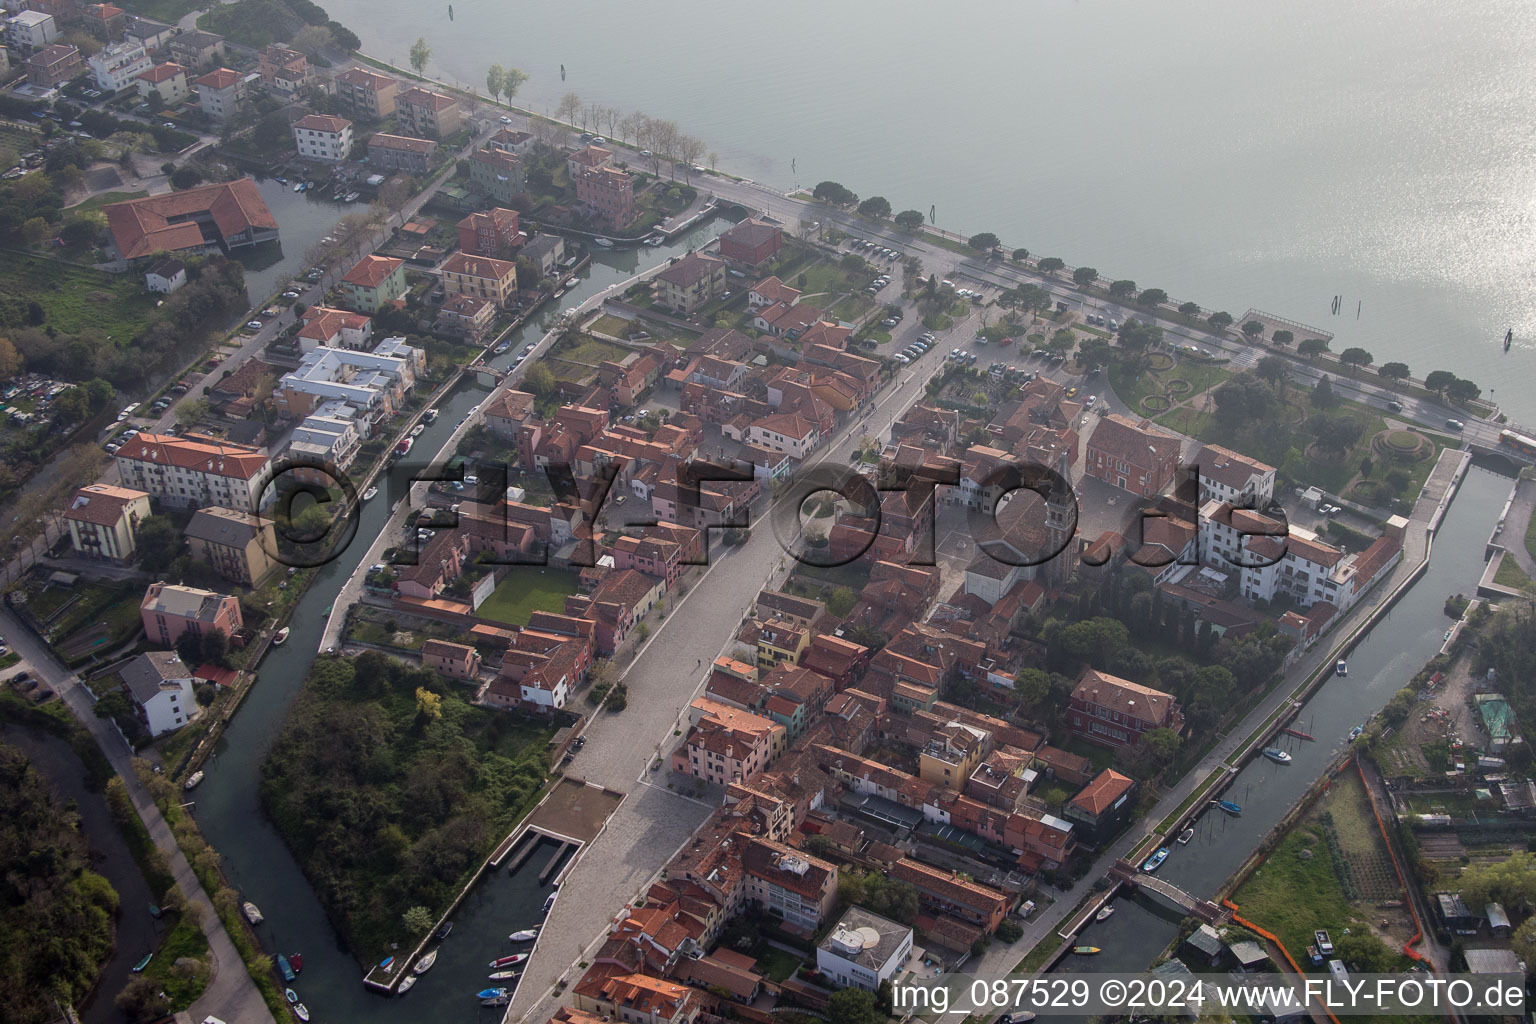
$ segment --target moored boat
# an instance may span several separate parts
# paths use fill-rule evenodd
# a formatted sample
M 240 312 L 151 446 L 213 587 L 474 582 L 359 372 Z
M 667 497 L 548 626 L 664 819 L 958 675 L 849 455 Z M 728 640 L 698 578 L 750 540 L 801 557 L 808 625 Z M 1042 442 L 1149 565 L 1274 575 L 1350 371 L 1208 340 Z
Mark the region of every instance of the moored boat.
M 1186 828 L 1179 836 L 1177 840 L 1178 844 L 1183 845 L 1188 844 L 1194 837 L 1196 831 L 1192 828 Z
M 416 983 L 418 979 L 417 975 L 414 974 L 406 976 L 396 990 L 396 995 L 402 995 L 409 991 Z
M 410 452 L 414 444 L 414 437 L 407 436 L 400 441 L 396 447 L 396 453 L 403 456 Z
M 1360 736 L 1363 732 L 1363 727 L 1358 725 L 1351 729 L 1348 735 L 1348 740 L 1352 742 Z
M 242 902 L 242 912 L 252 926 L 260 925 L 265 919 L 255 904 L 249 901 Z
M 579 283 L 579 277 L 572 276 L 565 281 L 565 287 L 568 289 L 576 287 Z
M 1115 911 L 1113 904 L 1107 904 L 1099 910 L 1095 916 L 1095 921 L 1101 922 L 1111 917 Z
M 411 428 L 410 435 L 413 438 L 418 437 L 425 431 L 425 424 L 418 423 L 418 424 Z
M 131 972 L 136 974 L 144 971 L 153 958 L 154 953 L 147 954 L 131 968 Z
M 286 642 L 290 634 L 290 627 L 285 626 L 277 631 L 273 637 L 273 646 L 279 646 Z
M 301 1003 L 294 1003 L 291 1008 L 295 1016 L 302 1022 L 308 1022 L 311 1018 L 310 1012 L 305 1004 Z
M 1101 952 L 1101 948 L 1096 946 L 1086 945 L 1073 946 L 1072 952 L 1076 955 L 1087 956 L 1095 955 Z
M 1267 748 L 1262 752 L 1265 757 L 1278 764 L 1285 765 L 1291 763 L 1293 759 L 1291 754 L 1279 748 Z
M 393 955 L 387 957 L 379 964 L 379 968 L 387 972 L 391 971 L 395 958 Z
M 543 905 L 541 912 L 546 915 L 551 911 L 555 902 L 557 893 L 552 892 L 547 897 Z
M 519 972 L 508 970 L 504 970 L 494 972 L 488 975 L 488 980 L 496 981 L 513 979 L 517 977 Z
M 1142 866 L 1142 871 L 1150 873 L 1156 871 L 1166 859 L 1170 851 L 1166 846 L 1158 849 L 1155 853 L 1144 862 Z
M 609 248 L 613 247 L 614 243 L 610 240 L 604 237 L 598 237 L 593 240 L 598 247 Z
M 291 1004 L 297 1004 L 299 1000 L 297 993 L 291 987 L 284 990 L 284 994 L 287 1000 Z
M 1342 677 L 1347 676 L 1348 672 L 1347 660 L 1341 659 L 1336 662 L 1335 669 L 1336 674 Z
M 203 781 L 204 773 L 202 770 L 198 770 L 189 777 L 184 784 L 184 791 L 190 791 L 194 789 Z
M 483 989 L 476 994 L 476 998 L 480 999 L 483 1005 L 503 1005 L 508 998 L 509 992 L 505 987 Z
M 426 973 L 435 963 L 439 952 L 435 949 L 426 954 L 418 960 L 413 969 L 415 974 L 420 975 Z
M 514 932 L 509 935 L 509 940 L 513 942 L 524 942 L 531 941 L 537 937 L 538 931 L 537 927 Z
M 446 920 L 436 933 L 436 939 L 440 942 L 446 939 L 451 933 L 454 927 L 454 923 Z
M 291 963 L 287 956 L 282 954 L 278 954 L 275 962 L 284 981 L 290 983 L 295 980 L 296 974 L 292 968 Z
M 1222 811 L 1234 816 L 1240 816 L 1242 812 L 1242 807 L 1238 804 L 1232 801 L 1223 799 L 1216 802 L 1218 806 Z
M 303 965 L 303 957 L 301 953 L 294 953 L 289 956 L 291 965 L 296 974 L 302 973 Z
M 378 490 L 376 486 L 370 486 L 361 494 L 361 500 L 364 502 L 370 501 L 377 496 Z
M 424 422 L 430 425 L 431 424 L 435 423 L 439 415 L 439 410 L 433 408 L 425 411 L 423 415 Z
M 490 962 L 489 966 L 493 969 L 499 969 L 512 966 L 528 958 L 528 954 L 524 953 L 520 953 L 498 958 Z

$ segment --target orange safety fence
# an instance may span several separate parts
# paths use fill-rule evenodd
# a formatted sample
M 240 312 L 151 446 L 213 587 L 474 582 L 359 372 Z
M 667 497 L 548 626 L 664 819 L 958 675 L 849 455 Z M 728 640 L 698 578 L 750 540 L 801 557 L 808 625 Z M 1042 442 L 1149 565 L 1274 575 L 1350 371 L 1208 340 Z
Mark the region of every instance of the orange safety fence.
M 1414 922 L 1416 930 L 1414 934 L 1402 947 L 1402 952 L 1416 962 L 1433 968 L 1433 964 L 1413 947 L 1423 940 L 1423 929 L 1412 894 L 1387 832 L 1369 784 L 1365 777 L 1362 764 L 1356 759 L 1356 767 L 1389 856 L 1392 862 L 1399 881 L 1404 900 Z
M 1285 944 L 1279 937 L 1254 923 L 1245 919 L 1238 913 L 1239 907 L 1229 898 L 1223 898 L 1223 904 L 1232 911 L 1234 921 L 1261 936 L 1278 947 L 1296 974 L 1305 977 L 1305 973 L 1293 958 Z M 1333 1024 L 1340 1024 L 1338 1019 L 1320 998 L 1319 1003 Z

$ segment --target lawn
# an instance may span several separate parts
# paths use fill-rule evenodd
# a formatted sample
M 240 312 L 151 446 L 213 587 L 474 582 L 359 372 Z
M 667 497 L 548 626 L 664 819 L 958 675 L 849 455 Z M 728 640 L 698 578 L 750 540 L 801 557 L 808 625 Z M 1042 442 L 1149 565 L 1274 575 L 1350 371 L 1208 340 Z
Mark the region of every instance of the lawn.
M 1190 382 L 1191 390 L 1172 396 L 1175 402 L 1193 397 L 1221 383 L 1231 375 L 1219 362 L 1195 359 L 1185 356 L 1171 368 L 1165 371 L 1145 370 L 1133 381 L 1118 363 L 1110 368 L 1109 375 L 1117 396 L 1136 413 L 1147 413 L 1140 403 L 1147 395 L 1164 395 L 1168 390 L 1168 381 L 1180 379 Z
M 603 340 L 587 336 L 579 336 L 572 339 L 563 339 L 555 344 L 548 356 L 595 367 L 605 360 L 617 361 L 622 360 L 629 352 L 622 347 Z
M 184 914 L 166 914 L 168 920 L 174 918 L 174 923 L 165 934 L 153 960 L 143 974 L 156 980 L 173 1008 L 186 1008 L 202 994 L 209 979 L 209 948 L 205 935 L 196 921 Z M 201 967 L 193 972 L 178 970 L 175 965 L 180 958 L 189 958 L 201 962 Z
M 538 610 L 563 613 L 566 597 L 577 592 L 577 573 L 521 566 L 513 568 L 489 598 L 476 611 L 480 617 L 513 625 L 526 625 L 532 612 Z
M 1232 897 L 1244 918 L 1279 936 L 1299 963 L 1304 961 L 1306 947 L 1312 942 L 1315 929 L 1330 929 L 1335 936 L 1357 919 L 1337 876 L 1320 827 L 1313 823 L 1298 828 L 1288 835 Z
M 637 325 L 632 321 L 610 314 L 605 314 L 598 317 L 587 327 L 594 332 L 614 337 L 625 337 L 632 330 L 636 329 Z
M 1493 581 L 1497 585 L 1517 590 L 1523 590 L 1532 586 L 1533 582 L 1512 556 L 1506 553 L 1502 559 Z
M 108 205 L 140 198 L 149 194 L 144 191 L 113 191 L 99 194 L 75 206 L 68 208 L 68 212 L 75 213 L 85 213 L 98 211 Z
M 757 965 L 769 979 L 777 983 L 781 983 L 792 976 L 801 963 L 800 959 L 781 949 L 765 945 L 761 952 L 756 955 Z
M 133 274 L 114 275 L 88 268 L 45 259 L 28 257 L 10 252 L 0 252 L 0 292 L 25 296 L 40 302 L 46 313 L 46 325 L 61 333 L 74 334 L 89 330 L 126 341 L 144 329 L 155 306 L 155 299 L 142 288 L 142 278 Z
M 803 296 L 812 297 L 808 300 L 817 305 L 823 305 L 829 300 L 855 287 L 862 288 L 873 278 L 870 273 L 850 274 L 833 262 L 822 260 L 813 264 L 786 282 L 801 290 Z
M 1528 522 L 1524 537 L 1524 546 L 1533 559 L 1536 559 L 1536 514 L 1532 514 Z

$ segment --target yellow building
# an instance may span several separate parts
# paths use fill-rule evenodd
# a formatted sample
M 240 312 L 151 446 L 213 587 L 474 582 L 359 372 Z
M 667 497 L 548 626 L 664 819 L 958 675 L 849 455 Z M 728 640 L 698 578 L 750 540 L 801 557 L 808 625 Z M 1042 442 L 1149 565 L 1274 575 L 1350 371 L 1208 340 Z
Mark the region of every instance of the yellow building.
M 199 510 L 194 514 L 185 531 L 192 557 L 210 566 L 223 578 L 252 587 L 258 586 L 277 565 L 274 557 L 277 550 L 273 523 L 247 512 L 221 507 L 208 507 Z
M 780 664 L 797 665 L 801 654 L 809 647 L 810 637 L 809 630 L 797 627 L 779 619 L 771 619 L 760 628 L 757 641 L 758 667 L 764 672 Z
M 446 295 L 465 295 L 490 301 L 504 307 L 517 293 L 516 263 L 485 257 L 465 255 L 462 251 L 449 258 L 442 266 L 441 277 Z
M 925 781 L 959 791 L 991 750 L 992 738 L 990 733 L 982 729 L 957 722 L 952 722 L 936 730 L 919 756 L 919 775 Z
M 150 515 L 149 495 L 142 491 L 105 484 L 93 484 L 79 489 L 64 515 L 69 527 L 74 548 L 83 557 L 123 563 L 131 561 L 135 553 L 137 525 Z

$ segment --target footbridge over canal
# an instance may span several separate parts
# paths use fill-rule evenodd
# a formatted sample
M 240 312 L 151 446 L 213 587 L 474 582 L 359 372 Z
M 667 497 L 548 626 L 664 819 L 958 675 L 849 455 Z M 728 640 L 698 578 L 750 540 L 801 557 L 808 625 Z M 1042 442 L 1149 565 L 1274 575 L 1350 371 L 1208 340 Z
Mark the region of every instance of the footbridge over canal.
M 1122 859 L 1116 862 L 1109 873 L 1112 879 L 1126 885 L 1131 885 L 1157 894 L 1175 905 L 1187 915 L 1193 916 L 1206 923 L 1214 923 L 1224 917 L 1225 911 L 1217 904 L 1197 898 L 1172 883 L 1141 871 L 1135 864 Z

